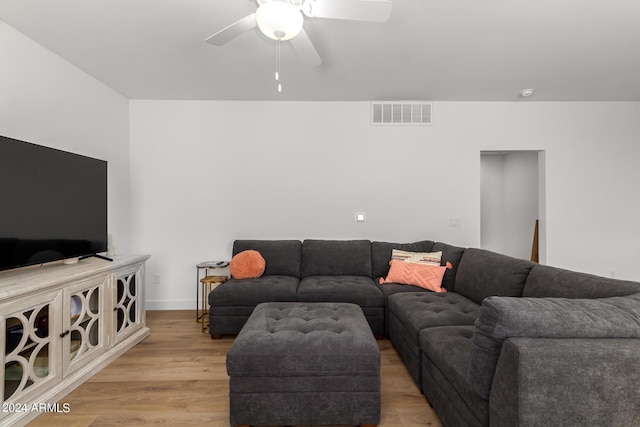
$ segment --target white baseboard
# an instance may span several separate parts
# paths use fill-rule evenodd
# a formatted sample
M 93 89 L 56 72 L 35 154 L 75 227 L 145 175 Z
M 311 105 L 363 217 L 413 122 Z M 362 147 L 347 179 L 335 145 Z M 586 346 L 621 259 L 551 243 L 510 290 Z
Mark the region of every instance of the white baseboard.
M 196 300 L 145 300 L 145 309 L 148 310 L 196 310 Z

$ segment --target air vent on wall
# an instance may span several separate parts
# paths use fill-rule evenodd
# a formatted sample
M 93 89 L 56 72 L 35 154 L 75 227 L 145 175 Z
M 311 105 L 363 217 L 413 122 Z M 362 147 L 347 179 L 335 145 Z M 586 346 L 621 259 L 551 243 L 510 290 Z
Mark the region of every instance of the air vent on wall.
M 432 103 L 428 102 L 404 101 L 396 101 L 392 102 L 371 102 L 371 125 L 432 125 Z

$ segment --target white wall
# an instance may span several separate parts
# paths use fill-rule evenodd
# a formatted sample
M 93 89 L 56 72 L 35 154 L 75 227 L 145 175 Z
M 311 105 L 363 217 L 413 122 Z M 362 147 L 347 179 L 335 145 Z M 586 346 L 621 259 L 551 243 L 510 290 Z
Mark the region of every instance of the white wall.
M 538 243 L 539 247 L 538 260 L 540 264 L 547 264 L 547 255 L 546 226 L 547 222 L 546 217 L 547 213 L 546 204 L 547 199 L 546 190 L 546 152 L 541 150 L 538 154 L 538 170 L 537 174 L 538 178 L 538 221 L 539 219 L 538 228 Z
M 229 258 L 234 238 L 326 238 L 407 241 L 433 239 L 464 246 L 480 246 L 480 150 L 546 150 L 546 236 L 548 264 L 600 274 L 640 280 L 640 244 L 639 197 L 640 171 L 635 164 L 640 157 L 640 103 L 434 103 L 434 125 L 429 127 L 382 127 L 369 125 L 369 102 L 228 102 L 131 100 L 131 141 L 132 243 L 134 251 L 153 254 L 149 264 L 148 294 L 149 308 L 194 308 L 196 287 L 195 264 L 204 260 Z M 367 212 L 366 223 L 354 222 L 355 211 Z M 459 219 L 461 227 L 449 227 L 449 219 Z
M 128 100 L 95 79 L 41 46 L 0 20 L 0 134 L 9 137 L 102 159 L 108 161 L 108 229 L 113 238 L 117 253 L 127 253 L 129 249 L 129 105 Z
M 480 179 L 481 185 L 481 224 L 480 247 L 489 250 L 506 254 L 506 245 L 505 210 L 504 173 L 504 154 L 500 154 L 491 152 L 493 153 L 481 155 L 481 175 Z
M 507 213 L 506 218 L 506 228 L 510 238 L 506 239 L 506 248 L 505 253 L 519 258 L 530 259 L 536 218 L 538 220 L 538 153 L 531 151 L 518 151 L 505 153 L 505 188 Z

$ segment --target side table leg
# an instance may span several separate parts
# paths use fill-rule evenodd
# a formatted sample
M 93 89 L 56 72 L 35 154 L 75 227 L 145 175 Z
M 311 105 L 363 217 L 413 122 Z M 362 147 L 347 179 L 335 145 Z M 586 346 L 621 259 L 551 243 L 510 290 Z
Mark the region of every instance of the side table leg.
M 200 268 L 196 267 L 196 322 L 198 322 L 200 318 L 199 313 L 199 293 L 200 295 L 199 282 L 200 278 L 199 277 L 199 272 Z
M 209 283 L 202 283 L 201 291 L 202 293 L 202 332 L 205 332 L 207 324 L 206 322 L 207 306 L 207 300 L 208 294 L 207 290 L 211 287 Z

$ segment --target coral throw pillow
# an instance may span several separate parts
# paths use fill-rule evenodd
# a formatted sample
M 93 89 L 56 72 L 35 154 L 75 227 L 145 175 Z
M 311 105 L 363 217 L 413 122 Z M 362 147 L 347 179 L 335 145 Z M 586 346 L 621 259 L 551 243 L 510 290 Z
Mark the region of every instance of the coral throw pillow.
M 240 252 L 233 256 L 229 264 L 229 268 L 232 278 L 237 279 L 258 278 L 265 272 L 266 261 L 258 251 L 252 250 L 246 250 Z
M 391 260 L 390 264 L 391 266 L 388 275 L 385 279 L 380 278 L 380 284 L 389 283 L 394 283 L 418 286 L 436 292 L 446 292 L 446 289 L 441 287 L 443 277 L 446 270 L 452 268 L 451 264 L 448 261 L 446 266 L 438 266 L 410 263 L 398 260 Z

